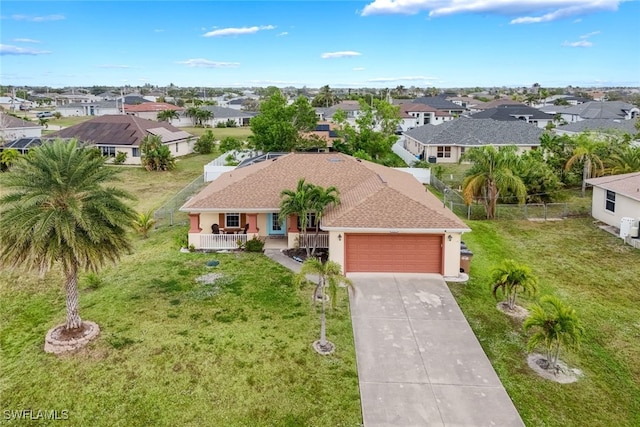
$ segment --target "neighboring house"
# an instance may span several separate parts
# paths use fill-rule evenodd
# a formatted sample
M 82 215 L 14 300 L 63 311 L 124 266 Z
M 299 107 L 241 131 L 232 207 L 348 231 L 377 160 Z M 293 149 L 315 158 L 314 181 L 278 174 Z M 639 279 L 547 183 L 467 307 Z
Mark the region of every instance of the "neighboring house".
M 345 100 L 333 106 L 329 107 L 316 107 L 315 110 L 319 120 L 322 121 L 330 121 L 335 113 L 339 110 L 344 111 L 347 117 L 347 122 L 353 125 L 355 124 L 355 120 L 359 117 L 360 113 L 360 105 L 359 101 L 351 100 Z
M 329 249 L 329 259 L 341 265 L 345 273 L 358 272 L 423 272 L 438 273 L 447 276 L 458 276 L 460 271 L 460 243 L 462 234 L 471 230 L 410 174 L 338 153 L 290 153 L 274 159 L 252 164 L 221 175 L 179 209 L 190 216 L 189 243 L 197 249 L 213 249 L 220 246 L 215 243 L 227 240 L 234 245 L 236 240 L 254 236 L 266 239 L 267 246 L 272 241 L 286 242 L 287 247 L 305 246 L 300 237 L 297 217 L 281 218 L 279 214 L 282 190 L 288 189 L 295 190 L 299 179 L 305 178 L 306 182 L 325 187 L 334 186 L 339 190 L 341 204 L 328 210 L 319 222 L 322 233 L 321 246 Z M 212 234 L 214 224 L 225 232 L 240 230 L 247 226 L 245 235 Z M 310 214 L 310 236 L 315 225 L 315 215 Z
M 633 218 L 636 228 L 640 219 L 640 172 L 608 176 L 589 179 L 585 182 L 593 186 L 592 209 L 592 216 L 596 219 L 608 225 L 620 229 L 624 218 Z
M 114 100 L 112 101 L 84 102 L 78 103 L 70 103 L 56 106 L 56 111 L 65 117 L 82 116 L 98 116 L 122 114 L 123 105 L 121 100 Z
M 455 96 L 451 97 L 447 97 L 446 99 L 464 108 L 471 113 L 477 112 L 485 109 L 484 107 L 487 103 L 479 100 L 472 97 L 464 96 Z
M 169 110 L 177 111 L 179 112 L 184 110 L 184 109 L 175 105 L 167 103 L 149 102 L 145 102 L 140 104 L 129 105 L 125 104 L 125 113 L 131 115 L 145 119 L 158 121 L 157 116 L 159 112 Z M 169 123 L 173 124 L 174 120 L 177 121 L 176 118 Z
M 24 138 L 20 138 L 12 141 L 4 145 L 0 145 L 0 153 L 4 150 L 11 149 L 15 149 L 21 154 L 27 154 L 30 149 L 41 145 L 44 143 L 50 142 L 56 139 L 48 138 L 43 138 L 39 137 L 35 138 L 29 137 Z
M 428 96 L 424 97 L 420 97 L 415 99 L 412 103 L 418 103 L 427 105 L 436 109 L 442 112 L 445 112 L 451 115 L 458 116 L 466 112 L 467 109 L 448 100 L 447 100 L 445 96 Z
M 417 127 L 429 124 L 438 125 L 447 121 L 453 120 L 454 116 L 445 111 L 439 110 L 422 103 L 401 103 L 399 106 L 401 118 L 400 126 L 403 132 Z
M 640 116 L 640 109 L 632 104 L 627 103 L 620 101 L 606 101 L 604 102 L 594 101 L 584 103 L 564 108 L 557 108 L 556 113 L 560 114 L 566 122 L 571 123 L 589 119 L 631 120 Z M 552 112 L 546 108 L 545 111 Z
M 313 131 L 304 133 L 304 136 L 316 135 L 327 142 L 327 147 L 332 147 L 335 140 L 340 138 L 337 132 L 336 127 L 333 123 L 321 122 L 316 125 L 316 127 Z
M 227 101 L 224 105 L 224 107 L 231 109 L 237 110 L 241 110 L 243 105 L 247 98 L 238 98 Z
M 556 127 L 553 131 L 554 132 L 560 135 L 566 134 L 571 135 L 577 134 L 585 131 L 599 133 L 628 134 L 633 136 L 639 134 L 640 134 L 639 130 L 635 128 L 636 120 L 602 119 L 588 119 Z
M 507 105 L 526 106 L 524 103 L 507 98 L 498 98 L 500 99 L 495 99 L 488 102 L 482 104 L 476 107 L 477 110 L 487 110 Z
M 460 118 L 437 126 L 429 125 L 421 126 L 404 133 L 405 141 L 404 148 L 420 159 L 427 160 L 432 163 L 457 163 L 466 150 L 470 148 L 490 145 L 497 146 L 516 145 L 520 153 L 540 147 L 540 138 L 545 132 L 541 129 L 521 121 L 502 121 L 490 119 L 476 119 L 465 117 Z
M 15 117 L 11 115 L 0 112 L 0 142 L 8 142 L 20 138 L 33 138 L 40 137 L 42 133 L 42 127 L 38 124 Z
M 199 109 L 211 111 L 214 117 L 204 123 L 206 126 L 215 128 L 220 123 L 226 123 L 231 119 L 237 127 L 249 126 L 250 119 L 256 116 L 257 113 L 242 111 L 236 109 L 217 106 L 205 105 L 200 105 Z M 172 124 L 178 127 L 189 127 L 194 126 L 194 119 L 185 115 L 188 108 L 187 106 L 186 108 L 179 112 L 179 120 L 172 120 Z
M 57 106 L 67 105 L 70 104 L 89 103 L 96 102 L 101 100 L 101 98 L 91 94 L 77 94 L 73 93 L 55 94 L 51 93 L 50 97 L 54 99 L 56 107 Z
M 501 121 L 521 121 L 532 124 L 540 128 L 545 128 L 549 123 L 554 121 L 554 115 L 542 112 L 538 109 L 529 106 L 518 104 L 505 104 L 472 114 L 470 117 L 476 119 L 484 119 L 488 118 Z
M 164 144 L 169 147 L 172 154 L 177 157 L 192 153 L 196 138 L 192 135 L 177 128 L 165 122 L 158 122 L 140 118 L 130 115 L 106 115 L 91 119 L 79 124 L 51 134 L 49 137 L 75 138 L 86 144 L 98 147 L 105 157 L 115 157 L 118 152 L 127 153 L 126 164 L 141 164 L 140 144 L 147 135 L 155 135 L 160 136 Z
M 0 96 L 0 107 L 9 111 L 19 111 L 21 105 L 27 105 L 31 108 L 31 102 L 18 97 L 6 96 Z

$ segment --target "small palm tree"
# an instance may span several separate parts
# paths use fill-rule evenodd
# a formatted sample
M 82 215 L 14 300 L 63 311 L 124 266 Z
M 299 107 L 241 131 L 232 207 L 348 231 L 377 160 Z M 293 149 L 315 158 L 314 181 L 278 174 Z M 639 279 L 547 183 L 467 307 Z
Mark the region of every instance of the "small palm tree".
M 623 148 L 617 148 L 607 161 L 608 167 L 606 171 L 613 175 L 636 172 L 640 171 L 640 147 L 627 146 Z
M 165 110 L 158 112 L 157 117 L 158 121 L 165 121 L 170 123 L 172 119 L 178 119 L 179 117 L 178 112 L 175 110 L 167 109 L 169 110 Z
M 15 149 L 6 149 L 1 152 L 0 158 L 0 171 L 7 171 L 12 165 L 20 156 L 20 153 Z
M 315 237 L 311 254 L 312 257 L 317 249 L 317 245 L 319 233 L 319 228 L 320 222 L 325 212 L 329 207 L 339 205 L 340 203 L 339 193 L 336 187 L 331 186 L 327 188 L 316 186 L 311 203 L 311 208 L 314 213 L 315 211 L 316 219 L 316 226 Z
M 93 150 L 80 145 L 74 140 L 66 141 L 57 140 L 29 150 L 29 156 L 22 156 L 15 162 L 11 174 L 4 180 L 3 185 L 7 192 L 0 200 L 0 242 L 0 264 L 10 267 L 22 267 L 44 273 L 57 263 L 61 265 L 65 283 L 67 316 L 64 330 L 75 330 L 82 327 L 79 311 L 77 282 L 79 270 L 94 272 L 109 262 L 115 262 L 132 248 L 127 236 L 127 229 L 136 213 L 121 200 L 132 197 L 125 191 L 106 185 L 113 180 L 118 170 L 104 166 L 105 158 L 95 155 Z
M 138 213 L 136 218 L 133 221 L 133 226 L 136 231 L 141 234 L 144 238 L 148 238 L 149 232 L 156 223 L 152 210 L 147 211 Z
M 528 341 L 528 351 L 532 351 L 537 346 L 541 344 L 545 347 L 546 353 L 546 357 L 547 369 L 557 369 L 557 365 L 561 346 L 570 349 L 577 349 L 584 331 L 575 310 L 565 304 L 555 296 L 547 295 L 540 298 L 540 304 L 533 305 L 530 315 L 523 324 L 524 330 L 534 329 L 535 331 Z
M 175 159 L 171 153 L 170 149 L 162 143 L 161 137 L 156 135 L 147 135 L 140 144 L 140 149 L 142 153 L 141 161 L 143 166 L 150 171 L 158 171 L 171 170 L 175 168 Z
M 505 259 L 500 266 L 495 268 L 492 272 L 492 280 L 494 281 L 493 290 L 493 294 L 497 299 L 497 291 L 501 290 L 506 298 L 507 305 L 510 310 L 514 309 L 516 305 L 517 293 L 521 291 L 528 294 L 533 295 L 537 292 L 537 278 L 532 274 L 531 270 L 528 266 L 522 265 L 511 259 Z
M 304 178 L 300 178 L 297 184 L 296 190 L 285 190 L 281 191 L 280 216 L 285 217 L 292 215 L 297 215 L 300 221 L 300 228 L 301 239 L 306 249 L 307 257 L 311 256 L 309 245 L 307 243 L 307 214 L 312 212 L 311 202 L 315 199 L 316 186 L 310 183 L 306 183 Z
M 598 154 L 604 147 L 604 143 L 591 138 L 587 133 L 582 133 L 575 139 L 576 145 L 572 157 L 569 158 L 565 166 L 565 170 L 569 170 L 573 165 L 575 163 L 583 163 L 583 175 L 581 192 L 581 196 L 585 198 L 586 190 L 586 180 L 594 176 L 601 175 L 604 171 L 604 165 Z
M 322 263 L 318 258 L 309 258 L 304 261 L 301 270 L 296 277 L 297 284 L 302 283 L 306 278 L 307 274 L 318 274 L 318 283 L 313 295 L 314 301 L 321 300 L 321 321 L 320 340 L 313 343 L 316 351 L 322 354 L 328 354 L 333 352 L 335 345 L 326 339 L 326 320 L 325 307 L 326 303 L 325 290 L 328 291 L 329 298 L 331 302 L 332 308 L 335 308 L 337 299 L 337 291 L 340 285 L 351 287 L 353 283 L 349 279 L 342 275 L 341 266 L 337 263 L 333 261 L 329 261 Z

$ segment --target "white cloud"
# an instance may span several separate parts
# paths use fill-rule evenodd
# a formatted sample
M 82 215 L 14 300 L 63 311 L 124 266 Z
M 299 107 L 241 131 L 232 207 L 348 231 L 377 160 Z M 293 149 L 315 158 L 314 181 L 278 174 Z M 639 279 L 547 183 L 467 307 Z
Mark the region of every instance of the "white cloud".
M 228 28 L 219 29 L 208 32 L 203 35 L 203 37 L 210 37 L 231 36 L 249 34 L 255 33 L 259 31 L 268 30 L 272 30 L 276 28 L 275 26 L 271 25 L 265 26 L 254 26 L 250 27 Z
M 290 33 L 286 32 L 282 32 L 277 35 L 279 36 L 286 36 Z
M 99 68 L 116 69 L 125 69 L 134 68 L 128 65 L 109 64 L 103 64 L 98 66 Z
M 430 17 L 434 17 L 465 13 L 490 13 L 516 17 L 509 22 L 513 24 L 525 24 L 545 22 L 605 10 L 616 10 L 624 0 L 503 0 L 499 1 L 485 0 L 375 0 L 365 6 L 361 13 L 361 16 L 389 14 L 398 14 L 413 15 L 427 11 Z
M 31 48 L 26 48 L 10 45 L 0 44 L 0 55 L 36 55 L 47 54 L 52 53 L 49 51 L 44 51 L 38 50 Z
M 41 41 L 33 39 L 25 38 L 16 38 L 12 41 L 19 43 L 41 43 Z
M 562 46 L 569 47 L 592 47 L 593 43 L 589 41 L 585 40 L 582 40 L 574 42 L 563 41 Z
M 594 31 L 580 36 L 581 39 L 586 39 L 591 37 L 595 35 L 597 35 L 601 33 L 600 31 Z
M 12 20 L 23 21 L 38 22 L 55 21 L 62 20 L 66 19 L 64 15 L 56 14 L 54 15 L 39 16 L 17 15 L 12 15 Z
M 177 64 L 184 64 L 188 66 L 194 68 L 237 68 L 240 64 L 236 62 L 224 62 L 212 61 L 201 58 L 194 59 L 190 59 L 185 61 L 178 61 Z
M 422 81 L 437 80 L 437 77 L 419 76 L 404 76 L 400 77 L 385 77 L 369 79 L 368 82 L 388 82 L 409 81 Z
M 361 56 L 361 53 L 353 51 L 340 51 L 336 52 L 328 52 L 321 54 L 321 58 L 326 59 L 339 58 L 350 57 Z
M 356 67 L 352 69 L 354 70 L 352 71 L 362 71 L 366 69 L 363 67 Z

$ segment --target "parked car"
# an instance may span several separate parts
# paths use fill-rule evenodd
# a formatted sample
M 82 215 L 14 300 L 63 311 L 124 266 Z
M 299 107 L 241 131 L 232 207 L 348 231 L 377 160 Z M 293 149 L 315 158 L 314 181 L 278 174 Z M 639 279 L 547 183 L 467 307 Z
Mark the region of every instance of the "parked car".
M 53 113 L 51 112 L 40 112 L 36 114 L 37 118 L 42 118 L 53 117 Z

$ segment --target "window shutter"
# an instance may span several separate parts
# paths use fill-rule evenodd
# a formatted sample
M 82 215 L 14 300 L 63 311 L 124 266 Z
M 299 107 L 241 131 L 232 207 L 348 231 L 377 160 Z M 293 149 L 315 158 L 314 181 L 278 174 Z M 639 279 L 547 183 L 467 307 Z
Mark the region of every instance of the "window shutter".
M 239 223 L 240 228 L 244 228 L 247 223 L 246 216 L 246 214 L 242 213 L 240 215 L 240 225 Z
M 222 228 L 226 227 L 225 216 L 224 212 L 219 214 L 219 219 L 218 223 L 221 228 Z

